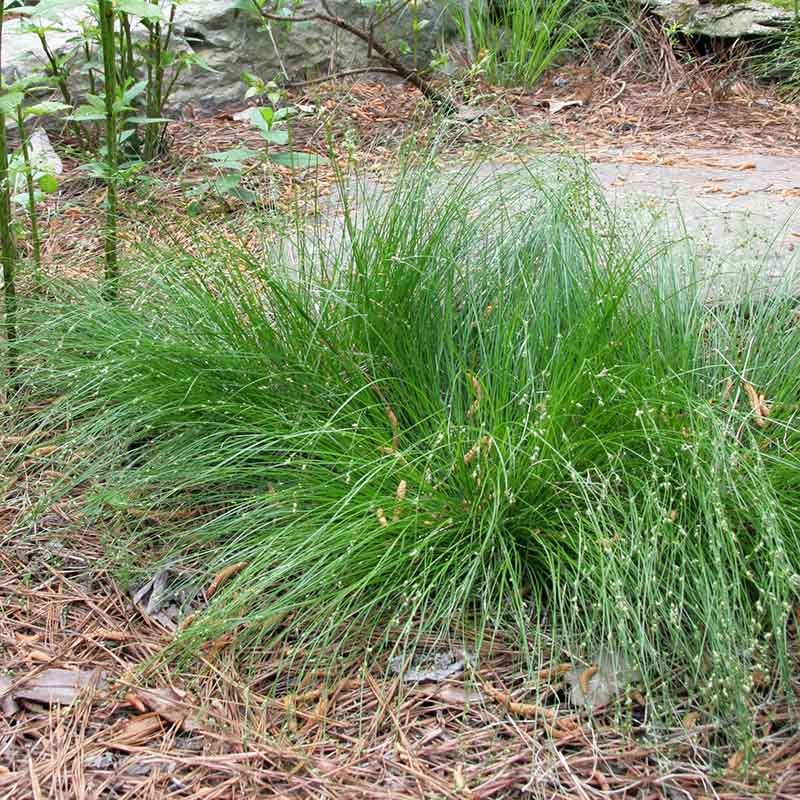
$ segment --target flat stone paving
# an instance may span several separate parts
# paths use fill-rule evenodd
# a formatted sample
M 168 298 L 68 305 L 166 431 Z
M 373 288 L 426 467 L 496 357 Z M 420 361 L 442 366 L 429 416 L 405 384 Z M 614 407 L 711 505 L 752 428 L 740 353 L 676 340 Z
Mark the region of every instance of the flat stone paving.
M 734 154 L 716 151 L 699 150 L 660 158 L 642 153 L 622 153 L 618 160 L 596 160 L 591 165 L 610 202 L 621 210 L 648 219 L 672 237 L 686 236 L 695 252 L 701 257 L 705 274 L 748 274 L 774 283 L 795 266 L 800 248 L 800 157 Z

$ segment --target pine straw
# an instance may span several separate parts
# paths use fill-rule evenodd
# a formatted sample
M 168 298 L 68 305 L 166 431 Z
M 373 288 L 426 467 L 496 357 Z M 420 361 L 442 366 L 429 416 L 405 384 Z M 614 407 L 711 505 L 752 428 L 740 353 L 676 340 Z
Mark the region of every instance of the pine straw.
M 479 652 L 474 677 L 460 675 L 437 684 L 405 684 L 387 673 L 385 659 L 360 652 L 334 671 L 312 674 L 297 691 L 289 691 L 295 654 L 288 649 L 263 654 L 254 672 L 235 662 L 227 641 L 215 642 L 181 671 L 155 659 L 171 638 L 159 625 L 141 616 L 104 566 L 107 554 L 102 533 L 81 523 L 78 497 L 66 498 L 40 515 L 20 536 L 2 536 L 27 515 L 50 481 L 57 479 L 46 453 L 24 464 L 0 514 L 0 565 L 0 671 L 18 685 L 51 667 L 92 672 L 90 683 L 71 706 L 49 706 L 19 700 L 19 711 L 0 720 L 0 798 L 256 798 L 508 798 L 524 796 L 556 798 L 796 798 L 800 792 L 800 737 L 790 710 L 769 702 L 766 691 L 752 702 L 759 737 L 749 753 L 729 751 L 716 744 L 716 731 L 688 701 L 671 730 L 654 731 L 649 700 L 631 691 L 625 725 L 600 709 L 592 718 L 565 704 L 564 665 L 553 665 L 532 682 L 519 670 L 519 655 L 507 641 L 496 641 Z

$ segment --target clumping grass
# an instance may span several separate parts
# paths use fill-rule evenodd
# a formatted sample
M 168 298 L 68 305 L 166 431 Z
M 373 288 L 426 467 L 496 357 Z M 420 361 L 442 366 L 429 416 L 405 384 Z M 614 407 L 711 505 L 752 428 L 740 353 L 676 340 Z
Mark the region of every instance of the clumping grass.
M 783 95 L 789 100 L 794 100 L 800 97 L 800 21 L 784 33 L 771 37 L 766 46 L 756 53 L 752 61 L 755 73 L 761 79 L 776 82 Z
M 319 237 L 298 227 L 290 246 L 265 261 L 229 244 L 210 252 L 147 253 L 114 305 L 84 286 L 26 307 L 22 379 L 28 389 L 61 398 L 37 421 L 43 431 L 59 427 L 78 464 L 71 473 L 130 520 L 142 547 L 159 536 L 175 562 L 194 572 L 204 586 L 220 568 L 246 561 L 179 640 L 191 650 L 209 638 L 232 632 L 240 646 L 291 642 L 310 659 L 336 645 L 412 646 L 420 638 L 510 631 L 531 658 L 594 658 L 609 650 L 641 673 L 644 685 L 668 698 L 682 694 L 713 714 L 746 710 L 753 672 L 786 678 L 789 616 L 798 593 L 800 498 L 800 331 L 789 295 L 742 290 L 735 303 L 706 301 L 690 260 L 622 228 L 584 176 L 509 179 L 502 188 L 468 174 L 443 182 L 423 169 L 407 172 L 390 195 L 371 200 L 367 191 L 346 207 L 339 236 Z M 129 510 L 188 510 L 198 517 L 148 526 Z
M 494 4 L 479 2 L 470 5 L 470 20 L 472 36 L 481 70 L 489 82 L 499 85 L 533 87 L 549 68 L 561 62 L 604 24 L 613 20 L 616 26 L 622 24 L 622 15 L 610 4 L 601 0 L 585 3 L 575 3 L 570 0 L 505 0 Z M 464 34 L 463 13 L 457 20 Z

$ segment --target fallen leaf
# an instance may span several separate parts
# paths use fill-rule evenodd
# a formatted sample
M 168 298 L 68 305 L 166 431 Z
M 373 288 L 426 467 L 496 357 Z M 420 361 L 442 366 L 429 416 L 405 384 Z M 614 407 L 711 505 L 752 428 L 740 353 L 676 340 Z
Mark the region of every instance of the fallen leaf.
M 0 675 L 0 713 L 7 717 L 11 716 L 16 713 L 19 709 L 18 705 L 15 701 L 10 691 L 13 684 L 11 680 L 4 675 Z
M 561 100 L 553 98 L 550 98 L 542 101 L 548 105 L 548 110 L 550 114 L 555 114 L 565 109 L 573 106 L 577 106 L 579 107 L 584 105 L 583 100 L 574 99 L 568 100 Z
M 211 598 L 225 582 L 236 575 L 248 566 L 249 562 L 243 561 L 226 567 L 217 574 L 212 581 L 206 593 L 207 597 Z
M 470 123 L 480 119 L 488 114 L 487 110 L 468 106 L 460 106 L 457 111 L 456 118 L 460 121 Z
M 22 699 L 42 703 L 52 704 L 71 705 L 83 690 L 93 685 L 100 687 L 105 685 L 103 675 L 96 670 L 92 671 L 68 670 L 52 668 L 40 672 L 11 689 L 10 694 L 15 699 Z M 4 690 L 2 684 L 0 684 L 0 691 Z
M 183 731 L 190 732 L 201 728 L 199 720 L 192 714 L 195 710 L 186 704 L 182 696 L 175 690 L 171 688 L 162 688 L 158 689 L 137 689 L 135 695 L 147 708 L 156 713 L 171 723 L 179 725 Z
M 135 593 L 132 599 L 134 604 L 144 615 L 149 617 L 154 615 L 166 604 L 168 597 L 167 587 L 169 582 L 170 566 L 168 565 L 160 570 Z

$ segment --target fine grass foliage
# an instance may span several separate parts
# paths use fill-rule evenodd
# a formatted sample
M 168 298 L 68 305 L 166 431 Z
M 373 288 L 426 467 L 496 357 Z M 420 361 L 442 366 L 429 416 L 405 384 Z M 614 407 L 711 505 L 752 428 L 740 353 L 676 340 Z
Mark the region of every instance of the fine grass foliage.
M 590 35 L 610 14 L 609 7 L 603 2 L 575 3 L 570 0 L 505 0 L 493 3 L 475 2 L 470 4 L 470 37 L 477 55 L 477 66 L 491 83 L 509 86 L 533 87 L 548 69 L 561 61 L 577 47 L 581 46 L 583 38 Z M 466 35 L 467 27 L 462 16 L 456 18 L 462 34 Z
M 30 390 L 60 398 L 38 421 L 43 431 L 59 427 L 75 461 L 71 475 L 105 511 L 134 530 L 133 552 L 158 539 L 174 565 L 203 585 L 226 566 L 243 563 L 178 640 L 192 652 L 210 638 L 232 633 L 239 647 L 290 642 L 308 658 L 356 643 L 391 646 L 468 631 L 484 640 L 501 628 L 531 657 L 593 659 L 610 649 L 668 697 L 688 696 L 711 713 L 726 715 L 745 709 L 754 673 L 786 678 L 788 618 L 798 590 L 800 498 L 800 332 L 794 302 L 780 288 L 768 294 L 742 289 L 735 303 L 707 299 L 690 258 L 621 227 L 579 168 L 546 180 L 528 174 L 494 182 L 469 174 L 434 180 L 435 168 L 406 171 L 390 194 L 358 191 L 327 236 L 297 226 L 289 244 L 265 260 L 236 245 L 142 254 L 141 270 L 129 274 L 117 304 L 105 303 L 100 289 L 64 287 L 58 304 L 36 299 L 25 305 L 22 380 Z M 161 525 L 144 522 L 142 511 L 160 515 Z
M 796 100 L 800 95 L 800 19 L 798 19 L 791 28 L 783 33 L 770 38 L 769 45 L 753 57 L 753 64 L 755 73 L 759 78 L 769 81 L 774 81 L 783 95 L 789 100 Z

